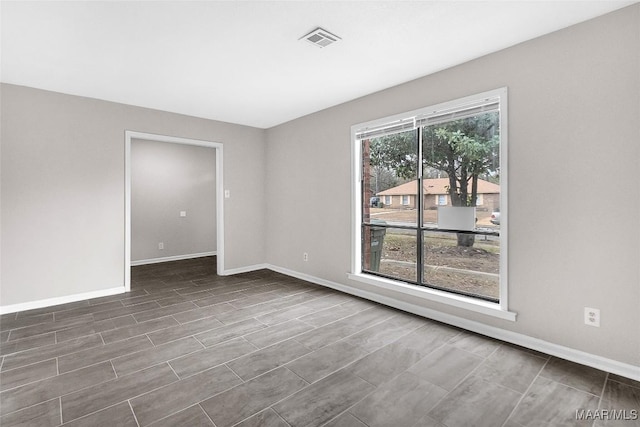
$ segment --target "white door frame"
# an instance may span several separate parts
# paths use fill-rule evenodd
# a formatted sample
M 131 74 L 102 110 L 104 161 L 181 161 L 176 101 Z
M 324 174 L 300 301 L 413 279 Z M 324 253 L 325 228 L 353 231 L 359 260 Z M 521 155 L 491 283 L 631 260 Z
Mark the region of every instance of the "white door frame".
M 125 133 L 125 237 L 124 260 L 124 291 L 128 293 L 131 289 L 131 147 L 132 139 L 138 139 L 159 142 L 172 143 L 198 146 L 216 149 L 216 200 L 217 268 L 218 274 L 223 274 L 224 270 L 224 211 L 223 160 L 223 144 L 214 142 L 146 133 L 131 131 L 127 130 Z

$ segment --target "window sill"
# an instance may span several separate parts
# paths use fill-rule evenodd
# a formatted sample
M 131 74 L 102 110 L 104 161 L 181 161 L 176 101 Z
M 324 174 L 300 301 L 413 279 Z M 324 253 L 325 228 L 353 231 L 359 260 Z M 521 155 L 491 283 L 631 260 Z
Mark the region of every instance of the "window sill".
M 362 273 L 357 274 L 348 274 L 349 279 L 381 288 L 398 292 L 425 300 L 432 301 L 460 308 L 509 321 L 516 321 L 517 313 L 502 309 L 500 304 L 479 300 L 473 298 L 419 286 L 413 285 Z

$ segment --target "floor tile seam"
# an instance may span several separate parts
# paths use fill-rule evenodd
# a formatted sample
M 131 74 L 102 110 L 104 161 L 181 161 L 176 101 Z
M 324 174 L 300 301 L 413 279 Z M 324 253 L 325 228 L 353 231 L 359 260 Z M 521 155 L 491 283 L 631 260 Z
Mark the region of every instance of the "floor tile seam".
M 138 427 L 140 427 L 140 423 L 134 411 L 131 403 L 131 399 L 128 399 L 127 402 L 129 406 L 129 408 L 131 412 Z
M 609 379 L 610 375 L 607 371 L 605 378 L 605 380 L 602 387 L 598 403 L 598 405 L 597 409 L 601 409 L 602 408 L 602 404 L 604 400 L 604 395 Z
M 257 349 L 249 353 L 244 354 L 225 361 L 212 366 L 206 367 L 206 368 L 191 374 L 184 377 L 177 376 L 181 379 L 179 380 L 184 380 L 194 376 L 203 372 L 210 369 L 218 367 L 224 365 L 231 370 L 239 378 L 244 382 L 240 376 L 229 366 L 227 364 L 241 358 L 254 353 L 262 349 L 257 348 Z M 193 354 L 204 350 L 197 350 L 192 352 L 170 360 L 167 363 Z M 221 345 L 227 343 L 232 340 L 241 338 L 243 337 L 236 337 L 216 345 Z M 254 345 L 245 340 L 244 341 L 251 345 L 255 347 Z M 216 346 L 212 346 L 204 349 L 205 350 L 209 348 L 213 348 Z M 269 370 L 277 369 L 277 367 Z M 263 374 L 257 375 L 259 376 Z
M 53 378 L 59 375 L 57 368 L 57 359 L 56 362 L 56 374 L 41 378 L 31 381 L 24 383 L 5 389 L 0 388 L 0 393 L 8 392 L 8 391 L 24 386 L 34 384 L 41 381 Z M 49 359 L 46 361 L 51 360 L 53 359 Z M 9 371 L 4 371 L 7 372 L 11 372 Z M 38 362 L 41 363 L 43 362 Z
M 499 347 L 499 346 L 490 353 L 489 355 L 485 356 L 475 353 L 473 351 L 465 349 L 455 345 L 454 343 L 450 343 L 450 341 L 449 341 L 444 344 L 455 348 L 456 349 L 464 352 L 475 357 L 479 357 L 483 360 L 481 364 L 485 361 L 495 353 Z
M 190 310 L 178 311 L 179 312 L 163 315 L 161 315 L 156 317 L 152 317 L 148 319 L 140 321 L 140 320 L 136 318 L 136 314 L 144 313 L 147 311 L 143 311 L 139 313 L 133 313 L 132 315 L 137 322 L 140 323 L 144 323 L 150 321 L 155 320 L 169 316 L 172 316 L 173 314 L 177 314 L 192 310 L 199 308 L 199 307 L 194 304 L 193 303 L 194 307 L 189 309 Z M 168 307 L 172 307 L 170 306 L 172 305 L 158 308 L 151 309 L 154 310 L 158 310 L 163 309 Z
M 6 370 L 2 370 L 2 367 L 4 367 L 4 360 L 6 357 L 5 355 L 3 358 L 3 365 L 0 369 L 1 374 L 2 373 L 9 372 L 13 370 L 27 367 L 40 363 L 48 361 L 49 360 L 56 359 L 60 356 L 54 356 L 47 359 L 41 360 L 35 362 L 17 366 Z
M 172 382 L 146 390 L 144 392 L 125 398 L 114 403 L 78 417 L 64 421 L 68 423 L 101 411 L 126 402 L 130 402 L 130 401 L 147 394 L 176 383 L 180 381 L 180 377 L 172 370 L 176 378 Z M 92 387 L 114 381 L 120 378 L 123 378 L 134 373 L 132 373 L 121 376 L 123 377 L 117 377 L 88 387 Z M 62 402 L 62 398 L 71 394 L 77 393 L 79 391 L 86 390 L 86 388 L 58 397 Z M 141 372 L 140 371 L 136 371 L 135 373 Z
M 522 402 L 528 394 L 536 381 L 540 376 L 540 374 L 549 363 L 550 359 L 542 365 L 538 372 L 531 381 L 526 389 L 522 394 L 510 412 L 505 419 L 503 423 L 503 427 L 510 419 L 516 412 Z
M 602 398 L 603 393 L 606 386 L 606 379 L 603 383 L 603 388 L 601 394 L 599 395 L 593 393 L 585 390 L 580 389 L 576 387 L 548 377 L 544 375 L 543 375 L 541 371 L 538 376 L 545 379 L 574 390 L 595 397 L 600 398 L 598 399 Z
M 367 352 L 367 355 L 372 353 L 394 343 L 405 337 L 420 328 L 425 325 L 418 325 L 414 328 L 408 329 L 404 334 L 400 335 L 396 338 L 389 342 L 377 348 L 370 350 L 368 350 L 360 345 L 356 345 L 350 344 L 361 349 Z M 337 342 L 343 341 L 357 334 L 380 325 L 380 323 L 376 323 L 360 331 L 336 341 Z M 392 319 L 390 318 L 381 321 L 383 322 Z
M 80 369 L 86 368 L 90 366 L 93 366 L 98 364 L 107 362 L 122 356 L 126 356 L 137 353 L 154 348 L 152 343 L 150 339 L 146 337 L 148 341 L 152 344 L 152 347 L 138 350 L 137 349 L 131 352 L 123 354 L 119 354 L 118 356 L 114 357 L 110 357 L 88 365 L 75 368 L 71 370 L 64 372 L 60 375 L 76 371 Z M 111 344 L 105 344 L 103 345 L 81 350 L 78 352 L 93 350 L 101 348 Z M 79 352 L 62 355 L 56 357 L 65 357 L 69 355 L 79 353 Z M 140 337 L 141 336 L 139 336 L 130 338 L 129 339 Z
M 315 328 L 301 332 L 297 334 L 280 340 L 269 344 L 265 346 L 261 347 L 247 339 L 246 336 L 253 334 L 257 332 L 263 332 L 270 327 L 266 325 L 267 327 L 257 331 L 252 331 L 240 336 L 250 343 L 255 346 L 259 349 L 265 349 L 274 345 L 276 345 L 291 339 L 293 339 L 298 343 L 309 349 L 311 351 L 315 351 L 308 347 L 303 343 L 295 339 L 297 337 L 310 332 L 314 330 Z M 256 319 L 258 322 L 260 321 Z
M 10 356 L 11 355 L 21 353 L 26 351 L 33 350 L 39 347 L 44 347 L 44 346 L 57 344 L 55 341 L 55 330 L 50 332 L 46 332 L 42 334 L 38 335 L 34 335 L 26 338 L 21 338 L 17 340 L 9 342 L 9 341 L 1 343 L 4 345 L 0 345 L 0 348 L 13 345 L 20 341 L 38 338 L 39 337 L 44 337 L 45 335 L 54 334 L 54 342 L 35 346 L 36 347 L 31 347 L 9 353 L 4 354 L 0 354 L 0 357 Z
M 616 380 L 608 377 L 612 376 L 611 375 L 611 373 L 607 372 L 608 376 L 607 375 L 608 381 L 614 382 L 621 385 L 633 388 L 633 389 L 640 390 L 640 384 L 637 385 L 625 383 L 626 382 Z
M 123 341 L 129 339 L 144 335 L 147 335 L 147 338 L 151 341 L 147 334 L 158 332 L 162 331 L 169 328 L 174 327 L 180 326 L 180 324 L 172 315 L 168 315 L 162 317 L 149 320 L 147 321 L 153 321 L 157 320 L 171 317 L 172 319 L 178 323 L 175 325 L 166 326 L 162 328 L 148 331 L 134 335 L 128 336 L 108 343 L 111 344 Z M 146 323 L 144 322 L 140 322 L 133 325 L 129 325 L 118 328 L 108 330 L 99 332 L 101 334 L 104 332 L 109 332 L 116 331 L 120 329 L 137 326 Z
M 12 413 L 44 403 L 54 399 L 62 399 L 62 397 L 85 390 L 89 388 L 106 382 L 111 381 L 116 378 L 112 378 L 105 381 L 103 381 L 86 386 L 70 392 L 64 392 L 58 396 L 54 396 L 44 400 L 39 401 L 33 404 L 10 412 L 5 414 L 0 414 L 3 416 Z M 49 380 L 60 377 L 60 376 L 69 373 L 67 372 L 56 376 L 43 379 L 37 382 Z M 96 365 L 105 362 L 100 362 L 93 365 L 86 366 L 88 367 L 92 366 Z M 113 373 L 115 374 L 115 370 Z
M 10 412 L 4 413 L 2 412 L 2 408 L 0 408 L 0 419 L 8 415 L 16 414 L 17 412 L 24 411 L 26 410 L 45 403 L 50 402 L 57 399 L 60 403 L 60 397 L 53 397 L 48 399 L 47 399 L 16 410 Z
M 4 329 L 0 329 L 0 332 L 5 332 L 9 331 L 11 336 L 11 331 L 14 331 L 26 328 L 42 325 L 48 323 L 53 323 L 56 321 L 53 319 L 41 322 L 15 327 L 11 327 Z M 10 337 L 9 335 L 6 342 L 11 342 Z M 18 338 L 21 339 L 23 338 Z

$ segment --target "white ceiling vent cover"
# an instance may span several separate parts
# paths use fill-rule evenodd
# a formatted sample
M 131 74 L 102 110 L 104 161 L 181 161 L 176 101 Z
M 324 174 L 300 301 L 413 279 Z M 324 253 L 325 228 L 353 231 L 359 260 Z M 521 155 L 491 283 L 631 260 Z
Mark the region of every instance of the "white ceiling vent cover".
M 314 30 L 301 38 L 306 40 L 311 43 L 321 48 L 325 47 L 337 41 L 341 40 L 341 38 L 319 27 Z

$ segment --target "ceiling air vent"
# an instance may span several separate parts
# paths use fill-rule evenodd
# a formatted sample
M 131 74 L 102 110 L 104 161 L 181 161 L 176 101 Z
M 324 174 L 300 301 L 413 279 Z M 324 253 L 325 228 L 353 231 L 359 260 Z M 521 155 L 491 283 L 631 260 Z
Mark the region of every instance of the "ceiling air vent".
M 329 32 L 319 27 L 314 30 L 301 38 L 306 40 L 311 43 L 321 48 L 325 47 L 331 44 L 340 40 L 340 37 L 336 36 Z

